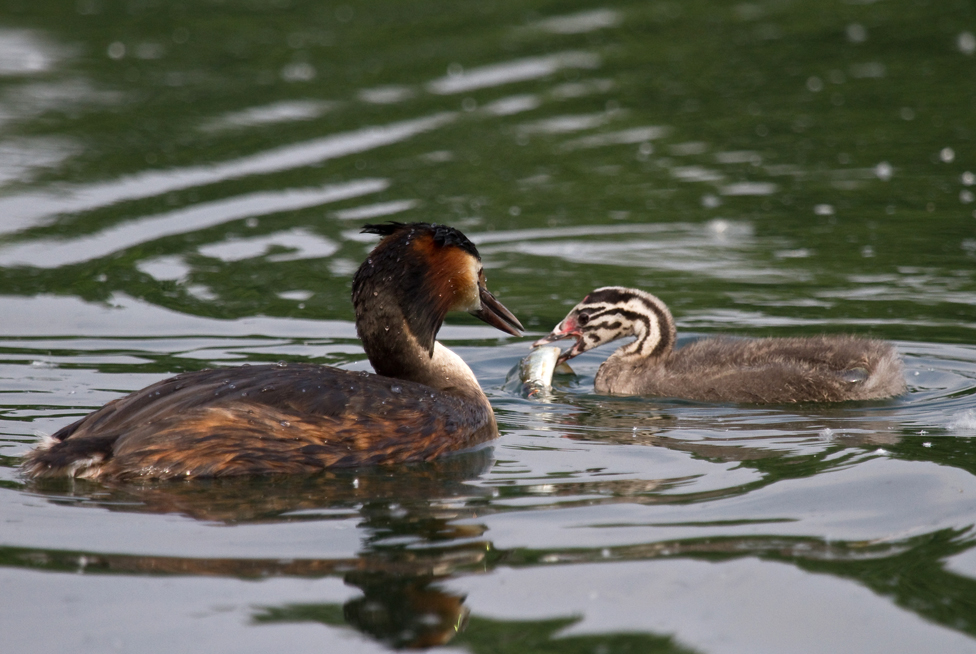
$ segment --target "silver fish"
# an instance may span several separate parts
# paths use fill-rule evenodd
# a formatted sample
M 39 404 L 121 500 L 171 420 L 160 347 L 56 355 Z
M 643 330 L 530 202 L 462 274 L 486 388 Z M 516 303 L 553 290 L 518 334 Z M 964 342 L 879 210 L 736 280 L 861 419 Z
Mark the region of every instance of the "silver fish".
M 557 347 L 539 347 L 534 349 L 522 359 L 519 365 L 520 380 L 525 384 L 546 389 L 550 388 L 552 379 L 561 350 Z
M 573 374 L 572 369 L 565 363 L 558 362 L 561 352 L 559 347 L 537 347 L 522 359 L 517 367 L 519 378 L 521 382 L 521 394 L 526 397 L 544 399 L 549 398 L 552 385 L 552 379 L 555 372 Z

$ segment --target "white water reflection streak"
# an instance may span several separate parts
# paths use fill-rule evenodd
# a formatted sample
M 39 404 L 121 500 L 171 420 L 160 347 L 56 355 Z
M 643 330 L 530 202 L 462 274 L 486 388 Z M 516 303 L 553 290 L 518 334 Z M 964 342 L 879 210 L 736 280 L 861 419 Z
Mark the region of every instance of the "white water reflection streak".
M 4 319 L 0 323 L 0 337 L 16 339 L 48 337 L 58 339 L 113 338 L 137 339 L 141 348 L 146 348 L 146 338 L 187 337 L 198 338 L 203 336 L 232 337 L 253 337 L 283 339 L 344 339 L 358 342 L 355 325 L 352 321 L 253 316 L 231 319 L 210 318 L 184 313 L 149 303 L 122 293 L 114 293 L 106 303 L 87 302 L 78 298 L 45 294 L 29 297 L 0 295 L 0 303 L 5 309 Z M 496 329 L 487 325 L 459 325 L 445 324 L 437 335 L 440 341 L 473 340 L 494 340 L 498 338 Z M 72 348 L 84 348 L 80 340 L 72 340 Z M 55 348 L 44 346 L 45 351 Z
M 35 32 L 28 30 L 0 29 L 0 76 L 15 76 L 39 74 L 49 71 L 54 65 L 58 57 L 54 48 Z
M 0 141 L 0 187 L 13 182 L 28 182 L 40 169 L 53 168 L 61 164 L 69 157 L 78 153 L 82 148 L 69 138 L 53 137 L 16 137 Z
M 529 27 L 556 34 L 580 34 L 617 26 L 621 21 L 621 14 L 613 9 L 601 8 L 602 9 L 589 10 L 567 15 L 550 17 L 539 21 L 529 26 Z
M 311 120 L 319 117 L 333 107 L 334 103 L 322 101 L 289 101 L 245 109 L 229 113 L 206 122 L 200 125 L 199 130 L 208 132 L 228 130 L 289 122 Z
M 646 126 L 587 136 L 568 141 L 562 144 L 561 149 L 566 150 L 601 147 L 614 145 L 642 143 L 664 137 L 668 132 L 670 128 L 658 126 Z
M 466 92 L 546 77 L 566 68 L 577 68 L 592 69 L 600 66 L 600 57 L 595 54 L 579 51 L 569 51 L 546 56 L 521 59 L 513 61 L 479 67 L 434 80 L 427 84 L 428 91 L 441 95 L 447 95 Z
M 778 270 L 769 267 L 765 260 L 760 260 L 761 254 L 786 245 L 780 240 L 769 238 L 757 239 L 750 223 L 715 219 L 703 225 L 688 223 L 639 224 L 612 226 L 599 225 L 533 230 L 518 230 L 473 235 L 472 239 L 484 256 L 499 252 L 514 252 L 536 256 L 562 259 L 575 264 L 610 265 L 696 273 L 728 279 L 767 281 L 772 280 L 801 280 L 809 277 L 809 272 L 798 270 Z M 636 235 L 624 241 L 614 238 L 625 234 Z M 654 237 L 639 238 L 640 234 Z
M 407 211 L 416 207 L 420 204 L 420 200 L 410 199 L 398 200 L 376 203 L 354 207 L 333 212 L 331 215 L 340 220 L 362 220 L 391 215 Z
M 335 253 L 339 247 L 334 241 L 304 228 L 293 228 L 293 229 L 266 235 L 244 238 L 237 238 L 199 247 L 199 252 L 205 256 L 219 259 L 225 262 L 237 261 L 264 256 L 271 262 L 280 262 L 302 259 L 327 257 Z M 285 248 L 291 251 L 268 254 L 273 247 Z
M 423 132 L 435 129 L 453 120 L 456 114 L 444 112 L 426 117 L 332 135 L 314 140 L 274 149 L 222 163 L 140 173 L 105 182 L 63 188 L 61 192 L 33 192 L 0 198 L 0 215 L 4 215 L 4 223 L 0 227 L 0 234 L 16 232 L 48 221 L 60 213 L 90 210 L 123 201 L 151 197 L 173 191 L 210 184 L 241 177 L 279 172 L 396 143 Z
M 111 227 L 95 234 L 72 239 L 46 239 L 10 245 L 0 250 L 0 266 L 27 266 L 51 268 L 88 261 L 143 243 L 167 236 L 186 233 L 210 227 L 234 220 L 326 204 L 384 190 L 390 185 L 386 179 L 361 179 L 337 185 L 330 185 L 315 189 L 292 189 L 279 192 L 261 192 L 214 202 L 200 204 L 159 215 L 147 217 Z

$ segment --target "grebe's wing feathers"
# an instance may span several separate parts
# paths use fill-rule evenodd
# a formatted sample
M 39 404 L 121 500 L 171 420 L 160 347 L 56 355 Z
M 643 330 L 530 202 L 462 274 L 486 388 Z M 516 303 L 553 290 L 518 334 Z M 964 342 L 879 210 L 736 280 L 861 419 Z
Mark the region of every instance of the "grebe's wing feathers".
M 345 467 L 427 460 L 446 452 L 476 445 L 496 436 L 493 418 L 489 411 L 422 385 L 386 377 L 303 364 L 289 364 L 196 371 L 168 379 L 120 399 L 56 433 L 51 448 L 34 450 L 27 465 L 38 474 L 55 474 L 73 467 L 74 476 L 126 478 L 143 477 L 162 478 L 250 474 L 310 472 L 333 466 Z

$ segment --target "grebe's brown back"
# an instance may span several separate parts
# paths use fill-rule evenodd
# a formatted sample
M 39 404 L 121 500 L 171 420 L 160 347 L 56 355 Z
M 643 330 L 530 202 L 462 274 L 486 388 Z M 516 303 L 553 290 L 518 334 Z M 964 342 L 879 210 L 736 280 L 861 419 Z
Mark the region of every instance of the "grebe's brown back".
M 675 350 L 676 330 L 670 311 L 660 299 L 642 290 L 607 286 L 590 292 L 548 335 L 535 343 L 541 346 L 567 337 L 577 341 L 559 360 L 565 360 L 600 345 L 633 335 L 636 341 L 620 347 L 599 367 L 594 384 L 596 392 L 620 395 L 645 395 L 706 401 L 760 403 L 830 402 L 887 398 L 907 391 L 901 362 L 893 346 L 883 341 L 845 336 L 746 339 L 706 338 Z
M 345 467 L 427 460 L 481 443 L 498 435 L 492 409 L 470 368 L 459 357 L 434 339 L 448 311 L 467 311 L 508 334 L 517 335 L 522 327 L 515 317 L 488 292 L 477 248 L 459 230 L 439 225 L 390 223 L 364 226 L 363 231 L 383 237 L 354 276 L 353 292 L 357 329 L 370 362 L 378 374 L 358 373 L 312 364 L 264 365 L 190 372 L 160 382 L 112 402 L 63 429 L 26 455 L 24 470 L 29 477 L 66 476 L 115 479 L 231 476 L 247 474 L 310 472 L 333 466 Z

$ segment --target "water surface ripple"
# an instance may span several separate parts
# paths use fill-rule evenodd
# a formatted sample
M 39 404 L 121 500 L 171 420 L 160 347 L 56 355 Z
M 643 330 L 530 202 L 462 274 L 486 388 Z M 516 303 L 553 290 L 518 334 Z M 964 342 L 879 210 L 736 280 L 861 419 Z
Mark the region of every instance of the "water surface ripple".
M 205 5 L 38 2 L 10 5 L 0 36 L 0 583 L 0 630 L 9 651 L 372 652 L 441 646 L 456 652 L 976 652 L 976 164 L 972 117 L 976 11 L 965 2 L 752 3 L 579 3 L 565 9 L 539 3 L 229 2 Z M 37 440 L 107 402 L 181 370 L 298 360 L 368 371 L 349 298 L 351 276 L 374 242 L 360 224 L 387 219 L 452 223 L 479 245 L 492 290 L 529 329 L 514 339 L 467 317 L 450 318 L 439 337 L 471 365 L 495 408 L 502 436 L 487 447 L 424 465 L 280 478 L 129 484 L 24 480 L 17 465 Z M 904 359 L 909 393 L 893 400 L 835 405 L 749 406 L 596 395 L 592 380 L 610 348 L 587 352 L 543 395 L 525 398 L 510 374 L 529 347 L 589 291 L 605 284 L 643 287 L 670 305 L 682 345 L 704 335 L 774 336 L 855 333 L 893 340 Z

